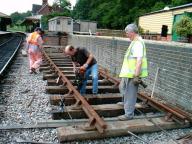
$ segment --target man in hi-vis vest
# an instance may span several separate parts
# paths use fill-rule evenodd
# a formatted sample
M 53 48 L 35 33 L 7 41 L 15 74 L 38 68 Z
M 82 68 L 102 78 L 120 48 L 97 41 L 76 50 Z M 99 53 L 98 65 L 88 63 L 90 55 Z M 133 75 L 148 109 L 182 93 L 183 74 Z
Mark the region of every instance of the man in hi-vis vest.
M 138 79 L 149 76 L 148 75 L 147 67 L 146 50 L 145 45 L 143 40 L 138 34 L 138 27 L 134 24 L 128 24 L 125 29 L 126 35 L 131 41 L 131 43 L 125 54 L 124 58 L 123 63 L 119 77 L 122 77 L 121 82 L 119 86 L 120 92 L 123 97 L 123 102 L 125 114 L 118 117 L 119 120 L 129 120 L 133 118 L 134 114 L 135 106 L 137 98 L 138 86 Z
M 42 62 L 42 55 L 41 50 L 43 47 L 43 42 L 41 34 L 42 33 L 42 29 L 38 27 L 37 27 L 34 32 L 29 35 L 27 39 L 27 46 L 29 61 L 30 73 L 33 74 L 31 73 L 36 73 L 36 69 L 38 69 Z

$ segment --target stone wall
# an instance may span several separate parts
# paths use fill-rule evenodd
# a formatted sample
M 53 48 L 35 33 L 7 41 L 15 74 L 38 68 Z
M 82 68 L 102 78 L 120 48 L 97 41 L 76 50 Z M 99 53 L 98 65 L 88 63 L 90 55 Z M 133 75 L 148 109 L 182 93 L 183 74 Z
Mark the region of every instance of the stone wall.
M 159 73 L 155 90 L 155 96 L 165 100 L 170 103 L 181 107 L 188 111 L 192 111 L 192 44 L 183 44 L 171 42 L 165 42 L 151 41 L 147 40 L 149 41 L 145 41 L 147 49 L 147 53 L 149 69 L 149 77 L 144 81 L 148 84 L 148 89 L 151 90 L 153 86 L 157 69 L 159 66 Z M 85 47 L 91 51 L 95 56 L 99 64 L 106 69 L 110 70 L 111 74 L 117 77 L 120 71 L 124 55 L 127 48 L 130 43 L 127 39 L 123 38 L 95 37 L 97 36 L 85 36 L 69 35 L 68 40 L 68 44 L 71 44 L 75 46 Z
M 58 33 L 54 33 L 51 32 L 47 33 L 44 37 L 44 39 L 45 43 L 43 44 L 48 45 L 55 45 L 53 46 L 58 45 L 66 46 L 68 42 L 67 35 L 58 35 Z

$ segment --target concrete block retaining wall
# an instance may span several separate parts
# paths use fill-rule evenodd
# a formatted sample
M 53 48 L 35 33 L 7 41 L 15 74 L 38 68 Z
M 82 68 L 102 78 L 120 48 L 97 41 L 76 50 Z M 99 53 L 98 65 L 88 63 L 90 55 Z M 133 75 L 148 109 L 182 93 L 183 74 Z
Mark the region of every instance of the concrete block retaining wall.
M 158 66 L 160 69 L 155 90 L 156 96 L 172 104 L 177 105 L 187 110 L 192 112 L 192 44 L 182 44 L 171 42 L 165 42 L 151 41 L 147 40 L 149 41 L 145 41 L 147 49 L 147 53 L 149 70 L 149 77 L 144 80 L 148 85 L 148 89 L 152 90 L 156 72 Z M 110 70 L 111 74 L 117 76 L 119 74 L 125 52 L 130 43 L 126 38 L 111 38 L 107 37 L 85 36 L 69 35 L 68 40 L 68 44 L 72 44 L 72 45 L 81 47 L 85 47 L 94 54 L 98 62 L 98 64 L 107 69 Z

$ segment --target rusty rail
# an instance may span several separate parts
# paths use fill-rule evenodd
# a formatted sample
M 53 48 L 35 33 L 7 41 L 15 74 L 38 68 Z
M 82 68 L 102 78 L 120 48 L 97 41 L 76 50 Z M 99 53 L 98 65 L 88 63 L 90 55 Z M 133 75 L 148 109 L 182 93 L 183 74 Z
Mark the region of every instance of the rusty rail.
M 95 111 L 89 104 L 85 99 L 84 97 L 80 95 L 80 94 L 67 78 L 62 72 L 54 63 L 49 57 L 44 50 L 42 51 L 45 58 L 46 58 L 50 65 L 54 70 L 57 74 L 60 79 L 63 83 L 68 89 L 70 94 L 73 94 L 78 104 L 81 105 L 82 108 L 88 117 L 89 119 L 89 126 L 92 127 L 96 128 L 100 133 L 104 133 L 104 132 L 107 127 L 106 123 L 105 122 Z
M 178 108 L 174 108 L 172 107 L 159 102 L 152 98 L 148 96 L 147 96 L 143 93 L 138 93 L 138 97 L 142 100 L 144 101 L 151 106 L 160 110 L 168 113 L 169 115 L 170 113 L 170 118 L 171 118 L 178 122 L 182 121 L 185 122 L 185 120 L 187 120 L 191 122 L 192 122 L 192 118 L 185 112 L 182 110 Z M 115 85 L 120 83 L 120 81 L 119 80 L 115 78 L 110 76 L 111 75 L 107 74 L 109 73 L 101 69 L 99 70 L 99 74 L 108 80 L 114 83 L 115 83 Z M 179 121 L 178 120 L 179 118 Z
M 110 76 L 108 72 L 103 70 L 103 69 L 100 68 L 99 71 L 99 75 L 101 75 L 101 76 L 115 84 L 117 87 L 119 85 L 120 81 L 115 78 Z
M 180 121 L 181 119 L 184 123 L 186 119 L 187 121 L 187 117 L 184 115 L 178 112 L 172 108 L 171 108 L 166 105 L 155 100 L 148 96 L 147 96 L 143 93 L 138 93 L 139 98 L 140 98 L 146 102 L 146 104 L 148 104 L 152 106 L 153 107 L 155 107 L 161 110 L 170 114 L 171 114 L 169 117 L 177 121 L 178 120 L 174 118 L 179 118 Z

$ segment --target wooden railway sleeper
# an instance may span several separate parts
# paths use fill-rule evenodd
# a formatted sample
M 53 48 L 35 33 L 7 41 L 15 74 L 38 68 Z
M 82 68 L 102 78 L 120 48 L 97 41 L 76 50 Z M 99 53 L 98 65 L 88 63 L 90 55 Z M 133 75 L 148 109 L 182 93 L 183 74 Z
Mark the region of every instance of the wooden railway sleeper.
M 85 131 L 92 131 L 96 129 L 95 125 L 94 127 L 95 119 L 94 117 L 91 117 L 88 122 L 84 125 L 85 126 L 81 128 Z
M 66 82 L 66 86 L 68 89 L 70 93 L 74 93 L 74 96 L 76 100 L 80 100 L 82 103 L 82 108 L 90 120 L 91 117 L 94 117 L 95 121 L 92 122 L 94 126 L 99 132 L 100 133 L 104 133 L 104 132 L 107 127 L 107 125 L 104 120 L 100 117 L 99 116 L 95 111 L 88 103 L 80 94 L 76 89 L 71 83 L 60 70 L 54 63 L 46 53 L 44 50 L 42 51 L 44 56 L 48 61 L 51 66 L 56 72 L 59 77 L 61 77 L 62 81 L 65 82 Z
M 82 102 L 80 100 L 76 100 L 76 103 L 70 108 L 73 110 L 77 110 L 82 109 L 81 104 L 82 106 Z

